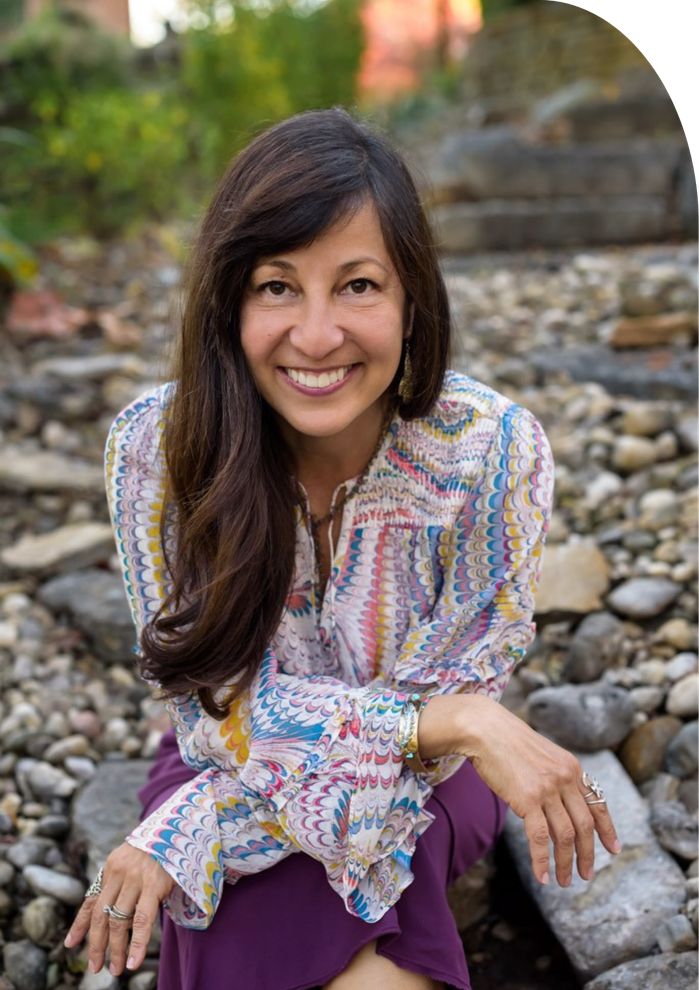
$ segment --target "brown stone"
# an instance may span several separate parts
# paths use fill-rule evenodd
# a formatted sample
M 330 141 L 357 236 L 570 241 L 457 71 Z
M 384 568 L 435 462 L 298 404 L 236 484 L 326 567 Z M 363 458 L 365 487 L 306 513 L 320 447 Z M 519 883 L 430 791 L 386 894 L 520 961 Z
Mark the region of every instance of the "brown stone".
M 666 750 L 670 742 L 684 725 L 680 719 L 672 716 L 661 716 L 637 727 L 627 738 L 618 754 L 623 765 L 633 780 L 638 784 L 648 780 L 661 770 Z
M 543 558 L 542 572 L 536 602 L 536 610 L 538 614 L 584 615 L 602 609 L 602 597 L 610 587 L 609 566 L 605 557 L 593 541 L 585 539 L 577 542 L 547 546 Z
M 695 337 L 697 330 L 697 314 L 690 312 L 678 312 L 654 316 L 621 318 L 615 325 L 609 343 L 613 348 L 640 348 L 666 344 L 682 336 Z

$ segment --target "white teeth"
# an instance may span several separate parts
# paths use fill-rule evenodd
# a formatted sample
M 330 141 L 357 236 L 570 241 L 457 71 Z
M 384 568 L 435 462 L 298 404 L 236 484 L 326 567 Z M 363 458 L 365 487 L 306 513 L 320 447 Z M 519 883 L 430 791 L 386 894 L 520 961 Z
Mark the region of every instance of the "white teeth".
M 310 372 L 299 371 L 292 368 L 285 368 L 286 374 L 295 382 L 305 387 L 322 389 L 343 380 L 350 371 L 352 366 L 345 366 L 345 367 L 327 372 L 322 372 L 318 374 Z

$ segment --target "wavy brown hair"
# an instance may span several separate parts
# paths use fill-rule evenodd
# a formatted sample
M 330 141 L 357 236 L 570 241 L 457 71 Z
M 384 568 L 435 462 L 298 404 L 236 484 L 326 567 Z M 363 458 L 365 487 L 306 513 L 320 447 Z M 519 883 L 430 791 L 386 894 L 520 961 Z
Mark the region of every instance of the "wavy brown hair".
M 293 576 L 295 538 L 294 489 L 287 455 L 271 411 L 258 393 L 240 345 L 240 311 L 253 269 L 260 258 L 308 245 L 341 218 L 370 201 L 377 210 L 385 243 L 412 309 L 412 396 L 404 402 L 396 394 L 404 359 L 389 390 L 400 414 L 405 420 L 427 415 L 440 392 L 449 352 L 451 323 L 447 295 L 439 267 L 434 241 L 408 167 L 387 140 L 342 109 L 307 112 L 269 128 L 235 158 L 224 175 L 205 214 L 186 274 L 183 319 L 175 368 L 176 394 L 168 413 L 165 435 L 168 513 L 174 519 L 176 552 L 165 552 L 173 584 L 162 609 L 142 634 L 143 672 L 158 681 L 167 697 L 196 691 L 206 712 L 223 719 L 233 696 L 249 686 L 280 621 Z

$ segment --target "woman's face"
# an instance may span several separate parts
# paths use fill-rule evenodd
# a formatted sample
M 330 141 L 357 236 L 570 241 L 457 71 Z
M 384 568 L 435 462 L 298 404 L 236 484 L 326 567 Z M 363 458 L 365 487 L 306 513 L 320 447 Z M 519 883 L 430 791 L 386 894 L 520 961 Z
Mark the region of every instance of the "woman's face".
M 404 332 L 405 294 L 387 250 L 374 206 L 369 202 L 349 218 L 343 218 L 309 246 L 262 259 L 254 269 L 241 311 L 241 344 L 259 393 L 287 424 L 287 438 L 341 436 L 351 439 L 358 431 L 375 430 L 383 417 L 384 397 L 400 363 Z

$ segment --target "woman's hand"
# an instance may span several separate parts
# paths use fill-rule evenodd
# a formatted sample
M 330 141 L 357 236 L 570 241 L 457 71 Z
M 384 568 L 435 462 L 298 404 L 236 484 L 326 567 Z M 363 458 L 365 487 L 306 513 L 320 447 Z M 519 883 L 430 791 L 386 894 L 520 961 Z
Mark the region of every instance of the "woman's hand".
M 550 879 L 549 844 L 553 841 L 557 881 L 565 888 L 571 883 L 575 854 L 579 876 L 589 881 L 594 875 L 594 834 L 596 830 L 606 850 L 616 855 L 621 849 L 606 803 L 588 804 L 584 796 L 591 789 L 583 785 L 583 768 L 574 756 L 533 730 L 520 719 L 492 699 L 476 694 L 433 698 L 421 714 L 419 726 L 420 752 L 423 759 L 453 753 L 467 756 L 483 780 L 524 822 L 534 874 L 539 882 L 548 883 Z
M 154 922 L 161 902 L 170 892 L 175 883 L 160 865 L 148 854 L 124 843 L 110 854 L 103 869 L 102 892 L 97 896 L 86 898 L 65 940 L 66 947 L 76 946 L 89 934 L 88 966 L 91 972 L 98 972 L 104 965 L 107 946 L 110 950 L 110 972 L 114 975 L 122 974 L 125 966 L 130 970 L 137 969 L 143 962 Z M 115 907 L 122 913 L 133 916 L 132 920 L 116 920 L 103 911 L 106 905 Z M 132 932 L 127 962 L 127 950 L 130 928 Z

